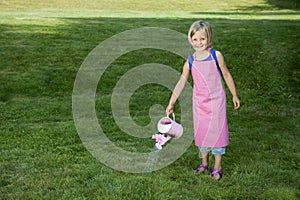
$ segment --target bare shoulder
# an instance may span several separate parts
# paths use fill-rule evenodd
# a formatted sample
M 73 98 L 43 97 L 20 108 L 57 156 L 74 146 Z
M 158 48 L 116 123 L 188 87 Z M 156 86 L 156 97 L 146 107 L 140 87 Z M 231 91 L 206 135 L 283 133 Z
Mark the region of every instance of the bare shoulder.
M 188 59 L 187 59 L 184 64 L 184 66 L 189 66 L 189 62 Z
M 223 67 L 221 66 L 225 65 L 224 57 L 223 56 L 221 52 L 217 50 L 216 51 L 216 56 L 219 63 L 219 66 Z
M 182 74 L 187 80 L 190 74 L 190 69 L 188 61 L 186 61 L 183 67 Z
M 184 71 L 189 70 L 190 70 L 189 63 L 189 61 L 187 59 L 184 64 L 183 69 Z
M 223 59 L 222 60 L 224 59 L 222 53 L 220 51 L 216 50 L 216 55 L 219 61 L 219 59 Z

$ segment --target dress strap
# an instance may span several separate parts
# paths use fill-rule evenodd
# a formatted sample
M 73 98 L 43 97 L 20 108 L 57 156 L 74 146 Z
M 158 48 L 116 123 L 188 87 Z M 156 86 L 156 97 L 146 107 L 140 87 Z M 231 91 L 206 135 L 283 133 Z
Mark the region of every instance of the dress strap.
M 217 66 L 217 68 L 221 76 L 222 73 L 220 68 L 219 65 L 216 54 L 216 50 L 212 48 L 210 48 L 210 52 L 213 57 L 213 59 L 214 59 Z
M 190 70 L 192 70 L 192 64 L 194 60 L 193 54 L 192 54 L 188 56 L 188 61 Z
M 211 47 L 210 52 L 214 59 L 218 68 L 219 68 L 219 65 L 216 54 L 216 50 L 212 48 Z

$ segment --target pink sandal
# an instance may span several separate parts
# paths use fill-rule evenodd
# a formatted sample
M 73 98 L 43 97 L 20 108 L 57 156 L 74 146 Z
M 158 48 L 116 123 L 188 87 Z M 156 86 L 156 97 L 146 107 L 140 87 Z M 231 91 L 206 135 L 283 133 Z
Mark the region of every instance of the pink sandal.
M 209 170 L 209 167 L 202 164 L 198 166 L 198 167 L 194 172 L 194 174 L 198 174 Z
M 214 169 L 212 173 L 211 172 L 211 177 L 216 180 L 220 180 L 222 177 L 222 171 L 218 170 L 219 169 Z

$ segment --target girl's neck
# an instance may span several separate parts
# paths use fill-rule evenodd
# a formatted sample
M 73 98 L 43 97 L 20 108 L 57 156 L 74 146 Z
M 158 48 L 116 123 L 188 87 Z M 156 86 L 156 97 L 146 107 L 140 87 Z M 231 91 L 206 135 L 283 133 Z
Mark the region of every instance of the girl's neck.
M 206 59 L 209 55 L 210 54 L 208 50 L 204 50 L 202 51 L 195 51 L 194 55 L 196 60 L 202 60 Z

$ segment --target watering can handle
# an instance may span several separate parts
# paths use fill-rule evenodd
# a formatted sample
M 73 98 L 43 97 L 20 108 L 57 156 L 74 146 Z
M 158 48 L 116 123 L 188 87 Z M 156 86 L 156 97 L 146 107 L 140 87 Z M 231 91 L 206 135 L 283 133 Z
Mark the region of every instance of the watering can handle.
M 173 112 L 172 115 L 173 121 L 175 121 L 175 114 Z M 167 117 L 169 117 L 168 114 Z

